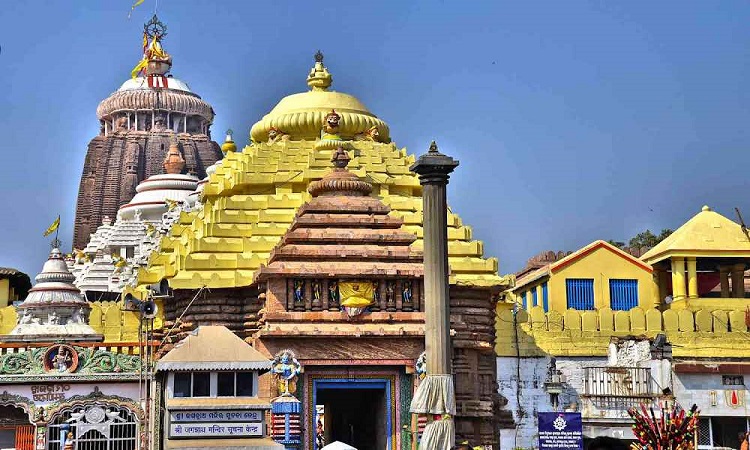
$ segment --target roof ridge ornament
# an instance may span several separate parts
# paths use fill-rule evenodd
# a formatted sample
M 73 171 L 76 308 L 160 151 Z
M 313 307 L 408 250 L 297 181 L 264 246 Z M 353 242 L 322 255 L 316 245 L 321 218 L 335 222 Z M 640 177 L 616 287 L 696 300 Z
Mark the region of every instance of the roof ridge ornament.
M 314 91 L 326 91 L 332 85 L 332 77 L 323 63 L 324 57 L 322 52 L 319 49 L 314 56 L 315 64 L 311 70 L 307 78 L 307 85 Z

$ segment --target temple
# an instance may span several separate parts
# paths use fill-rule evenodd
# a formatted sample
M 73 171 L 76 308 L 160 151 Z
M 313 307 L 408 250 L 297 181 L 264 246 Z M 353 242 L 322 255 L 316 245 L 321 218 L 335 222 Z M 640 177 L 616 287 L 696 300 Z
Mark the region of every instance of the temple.
M 300 435 L 278 437 L 288 445 L 312 449 L 331 439 L 361 442 L 361 448 L 404 448 L 417 441 L 422 420 L 407 409 L 419 378 L 415 367 L 424 347 L 422 190 L 417 175 L 408 169 L 416 160 L 391 142 L 388 125 L 366 109 L 356 97 L 330 90 L 332 78 L 319 52 L 307 79 L 309 91 L 285 97 L 251 129 L 252 143 L 240 152 L 229 152 L 200 188 L 201 208 L 182 214 L 137 276 L 143 296 L 151 287 L 168 283 L 171 296 L 164 301 L 165 326 L 173 330 L 164 349 L 201 326 L 224 326 L 251 342 L 264 354 L 279 361 L 298 361 L 302 373 L 294 377 L 293 395 L 284 396 L 276 411 L 300 421 Z M 496 295 L 506 283 L 497 273 L 497 259 L 484 257 L 482 243 L 472 239 L 471 229 L 449 211 L 450 313 L 457 398 L 456 437 L 487 445 L 496 444 L 498 424 L 510 425 L 508 412 L 502 411 L 503 399 L 496 395 L 492 317 Z M 276 378 L 261 379 L 261 392 L 267 395 L 277 392 Z M 357 403 L 360 416 L 349 432 L 341 417 L 354 417 L 351 408 Z M 377 430 L 380 441 L 365 443 L 363 437 Z
M 536 441 L 537 413 L 547 411 L 579 412 L 582 416 L 584 437 L 608 436 L 628 440 L 635 440 L 627 410 L 642 403 L 655 409 L 661 404 L 699 405 L 702 412 L 696 439 L 699 448 L 736 447 L 738 434 L 748 429 L 746 377 L 750 375 L 749 316 L 744 273 L 748 268 L 750 241 L 746 227 L 704 206 L 696 215 L 651 249 L 620 249 L 600 240 L 573 252 L 545 252 L 531 259 L 503 296 L 505 301 L 498 302 L 496 353 L 501 394 L 508 399 L 517 427 L 500 431 L 501 447 L 533 445 Z
M 210 127 L 215 115 L 212 107 L 191 90 L 187 84 L 169 74 L 173 60 L 162 48 L 160 43 L 166 35 L 166 27 L 155 17 L 144 27 L 144 58 L 134 71 L 132 79 L 125 81 L 119 89 L 99 104 L 96 112 L 100 122 L 100 133 L 89 144 L 82 172 L 76 209 L 73 248 L 83 249 L 89 241 L 89 237 L 107 217 L 114 218 L 121 206 L 129 202 L 136 192 L 135 188 L 142 181 L 162 172 L 161 163 L 172 145 L 176 144 L 181 157 L 186 161 L 184 170 L 201 178 L 206 175 L 206 168 L 222 157 L 219 146 L 210 139 Z

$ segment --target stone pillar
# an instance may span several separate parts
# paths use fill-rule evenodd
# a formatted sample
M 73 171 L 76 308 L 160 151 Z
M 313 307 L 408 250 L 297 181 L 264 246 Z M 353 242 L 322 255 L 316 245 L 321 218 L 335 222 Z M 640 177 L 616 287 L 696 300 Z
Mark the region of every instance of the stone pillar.
M 685 299 L 685 262 L 683 257 L 674 257 L 671 259 L 672 267 L 672 294 L 675 301 Z
M 744 277 L 745 263 L 740 263 L 732 266 L 732 297 L 737 298 L 744 298 Z
M 730 298 L 730 294 L 729 275 L 730 268 L 727 266 L 720 266 L 719 269 L 720 276 L 721 296 L 723 298 Z
M 425 340 L 427 375 L 418 388 L 411 405 L 411 411 L 415 413 L 436 415 L 438 419 L 428 424 L 430 432 L 426 429 L 419 447 L 427 450 L 447 450 L 455 444 L 455 428 L 451 418 L 456 414 L 452 370 L 452 346 L 450 332 L 448 245 L 447 228 L 447 202 L 446 189 L 450 173 L 459 165 L 458 161 L 437 151 L 437 145 L 433 141 L 427 154 L 423 155 L 409 169 L 418 174 L 423 191 L 424 265 L 424 282 Z M 443 449 L 439 444 L 446 443 L 447 448 Z
M 687 261 L 688 285 L 688 298 L 698 298 L 698 290 L 697 267 L 697 262 L 695 257 L 689 257 L 685 260 Z
M 137 131 L 139 129 L 138 126 L 138 111 L 136 108 L 134 115 L 135 113 L 135 130 Z
M 665 272 L 661 269 L 655 268 L 652 274 L 653 285 L 652 286 L 651 294 L 653 298 L 652 307 L 659 307 L 662 303 L 666 295 L 666 287 L 662 285 L 662 273 Z

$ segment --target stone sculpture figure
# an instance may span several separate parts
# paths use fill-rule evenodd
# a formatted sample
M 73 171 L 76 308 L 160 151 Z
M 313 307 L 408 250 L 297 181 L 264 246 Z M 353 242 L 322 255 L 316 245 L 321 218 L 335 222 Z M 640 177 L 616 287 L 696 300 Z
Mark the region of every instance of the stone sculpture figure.
M 271 371 L 283 384 L 279 388 L 280 395 L 292 395 L 296 389 L 294 381 L 301 371 L 301 365 L 296 358 L 294 353 L 290 350 L 284 350 L 274 357 L 274 360 Z
M 59 318 L 56 312 L 54 311 L 53 311 L 49 313 L 48 318 L 48 324 L 51 325 L 58 325 L 59 323 Z
M 68 432 L 66 436 L 65 442 L 64 445 L 64 450 L 73 450 L 74 446 L 73 436 L 74 436 L 72 432 Z
M 387 281 L 386 284 L 386 309 L 389 311 L 395 311 L 395 281 Z
M 412 300 L 412 291 L 411 282 L 409 281 L 403 281 L 402 284 L 402 298 L 404 302 L 409 302 L 409 304 Z
M 332 109 L 331 112 L 326 115 L 321 136 L 322 139 L 339 139 L 338 133 L 339 129 L 340 115 Z
M 57 353 L 52 359 L 53 366 L 61 373 L 67 372 L 72 362 L 72 358 L 66 349 L 61 345 L 58 349 Z

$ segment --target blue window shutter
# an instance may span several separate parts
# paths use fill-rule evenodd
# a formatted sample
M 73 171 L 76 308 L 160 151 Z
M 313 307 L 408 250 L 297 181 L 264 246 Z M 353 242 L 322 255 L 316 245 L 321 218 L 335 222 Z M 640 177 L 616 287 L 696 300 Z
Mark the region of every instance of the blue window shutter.
M 586 310 L 594 310 L 594 279 L 566 279 L 566 285 L 567 305 L 569 309 Z
M 638 306 L 638 281 L 634 279 L 610 279 L 609 283 L 610 297 L 610 307 L 614 310 L 619 310 L 626 311 Z
M 527 310 L 527 292 L 523 292 L 522 295 L 522 306 L 524 310 Z
M 536 286 L 531 289 L 532 299 L 531 306 L 538 306 L 538 299 Z
M 545 312 L 549 312 L 549 309 L 548 288 L 547 281 L 542 284 L 542 305 Z

